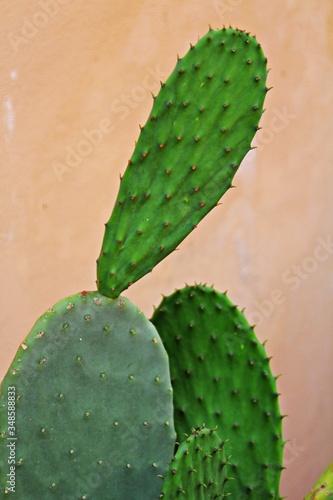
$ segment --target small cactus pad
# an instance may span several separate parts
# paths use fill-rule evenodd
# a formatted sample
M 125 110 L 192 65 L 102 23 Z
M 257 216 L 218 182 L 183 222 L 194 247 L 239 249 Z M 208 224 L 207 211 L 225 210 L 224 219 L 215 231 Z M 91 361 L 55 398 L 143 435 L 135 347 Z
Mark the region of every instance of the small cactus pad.
M 73 500 L 86 499 L 121 499 L 144 500 L 158 498 L 163 483 L 159 475 L 165 473 L 174 453 L 175 435 L 173 424 L 172 392 L 167 354 L 154 327 L 134 305 L 123 297 L 113 300 L 94 292 L 83 292 L 61 300 L 38 320 L 20 348 L 1 385 L 0 400 L 0 455 L 1 499 L 11 495 L 10 470 L 12 459 L 15 490 L 13 497 L 24 500 L 49 499 Z
M 166 500 L 173 500 L 177 498 L 183 498 L 199 500 L 221 498 L 225 498 L 223 493 L 225 484 L 228 480 L 227 473 L 227 466 L 223 443 L 215 429 L 200 428 L 199 430 L 194 430 L 179 447 L 176 454 L 171 463 L 164 480 L 162 490 L 160 497 Z
M 333 461 L 320 477 L 305 498 L 305 500 L 324 500 L 333 499 Z
M 104 239 L 97 263 L 97 287 L 102 294 L 114 298 L 130 285 L 149 272 L 164 258 L 174 250 L 179 244 L 198 224 L 207 213 L 215 207 L 222 196 L 231 186 L 233 178 L 242 160 L 251 147 L 251 143 L 263 111 L 263 104 L 266 93 L 266 59 L 256 39 L 243 31 L 225 28 L 221 30 L 211 30 L 178 61 L 173 72 L 162 86 L 146 123 L 142 128 L 133 154 L 122 179 L 117 199 L 110 219 L 106 224 Z
M 165 298 L 156 310 L 151 320 L 158 330 L 169 356 L 172 386 L 174 390 L 175 422 L 177 435 L 182 436 L 188 427 L 198 427 L 203 422 L 210 428 L 218 427 L 223 430 L 223 439 L 227 440 L 226 452 L 230 457 L 230 475 L 235 480 L 227 482 L 226 491 L 231 493 L 236 500 L 246 498 L 279 499 L 278 489 L 282 465 L 283 444 L 281 435 L 282 419 L 279 411 L 276 380 L 272 375 L 264 346 L 259 342 L 244 316 L 230 301 L 225 295 L 205 286 L 198 286 L 184 288 Z

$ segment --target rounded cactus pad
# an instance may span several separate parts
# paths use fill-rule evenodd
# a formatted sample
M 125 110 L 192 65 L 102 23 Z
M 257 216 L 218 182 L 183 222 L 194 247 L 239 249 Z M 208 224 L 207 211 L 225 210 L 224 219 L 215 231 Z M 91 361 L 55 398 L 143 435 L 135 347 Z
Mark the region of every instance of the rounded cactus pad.
M 154 99 L 153 107 L 146 123 L 142 128 L 133 154 L 128 163 L 111 217 L 106 226 L 101 252 L 97 261 L 97 287 L 104 295 L 115 298 L 126 288 L 151 270 L 178 246 L 181 241 L 193 230 L 207 213 L 215 207 L 222 196 L 231 186 L 233 178 L 242 160 L 251 147 L 251 143 L 263 111 L 263 103 L 267 91 L 266 84 L 267 70 L 265 57 L 260 45 L 254 37 L 243 31 L 229 28 L 211 30 L 192 47 L 183 58 L 179 58 L 175 68 Z
M 234 479 L 226 484 L 226 488 L 236 499 L 249 498 L 279 498 L 279 482 L 282 465 L 283 444 L 281 435 L 282 419 L 279 411 L 276 381 L 271 372 L 268 358 L 263 345 L 257 339 L 253 329 L 247 322 L 243 314 L 225 295 L 205 286 L 193 286 L 179 290 L 169 297 L 165 297 L 159 307 L 155 310 L 152 320 L 158 331 L 169 355 L 172 385 L 174 390 L 175 422 L 177 435 L 182 436 L 187 428 L 200 426 L 203 422 L 210 428 L 214 428 L 217 424 L 222 438 L 227 441 L 225 447 L 230 459 L 229 475 Z
M 46 499 L 91 499 L 122 498 L 137 500 L 158 497 L 162 484 L 159 475 L 164 474 L 174 453 L 175 433 L 173 423 L 173 406 L 168 357 L 159 336 L 154 327 L 130 301 L 121 297 L 114 301 L 95 292 L 82 292 L 60 301 L 40 318 L 22 344 L 1 385 L 0 406 L 0 447 L 1 499 L 6 492 L 10 498 L 13 491 L 9 480 L 11 472 L 9 458 L 13 459 L 14 496 L 25 500 Z
M 179 497 L 182 498 L 201 500 L 221 498 L 226 498 L 223 493 L 225 484 L 228 480 L 227 473 L 227 463 L 224 450 L 224 443 L 218 435 L 217 430 L 204 428 L 193 429 L 191 434 L 186 439 L 179 447 L 175 456 L 172 461 L 164 479 L 162 490 L 160 497 L 166 500 L 173 500 Z

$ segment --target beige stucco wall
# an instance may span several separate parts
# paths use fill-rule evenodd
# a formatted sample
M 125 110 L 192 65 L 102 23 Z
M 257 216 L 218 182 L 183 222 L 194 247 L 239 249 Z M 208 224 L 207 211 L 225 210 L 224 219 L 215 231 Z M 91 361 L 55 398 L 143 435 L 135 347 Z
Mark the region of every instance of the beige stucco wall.
M 198 36 L 206 33 L 209 23 L 215 28 L 231 24 L 255 33 L 270 60 L 269 86 L 275 87 L 268 95 L 257 150 L 249 155 L 235 178 L 236 189 L 227 193 L 223 202 L 172 255 L 125 294 L 149 315 L 161 296 L 186 283 L 201 282 L 213 283 L 221 292 L 228 288 L 230 298 L 246 310 L 251 322 L 256 322 L 259 339 L 268 339 L 267 348 L 275 372 L 284 374 L 279 380 L 282 411 L 290 416 L 284 420 L 284 438 L 291 440 L 286 446 L 282 493 L 292 500 L 300 499 L 333 456 L 332 426 L 333 416 L 333 313 L 332 309 L 333 289 L 333 148 L 331 139 L 333 86 L 333 4 L 328 0 L 281 0 L 273 2 L 262 0 L 113 0 L 17 0 L 13 2 L 2 0 L 0 4 L 1 39 L 0 43 L 1 141 L 1 230 L 1 300 L 0 379 L 4 375 L 17 348 L 37 318 L 53 303 L 74 292 L 95 288 L 95 265 L 106 221 L 111 211 L 119 183 L 118 176 L 124 169 L 139 131 L 138 124 L 144 123 L 152 103 L 150 92 L 157 92 L 160 83 L 174 67 L 177 53 L 183 55 Z M 86 150 L 81 145 L 86 135 L 98 128 L 102 130 L 99 143 Z M 79 155 L 68 154 L 74 150 L 81 151 Z

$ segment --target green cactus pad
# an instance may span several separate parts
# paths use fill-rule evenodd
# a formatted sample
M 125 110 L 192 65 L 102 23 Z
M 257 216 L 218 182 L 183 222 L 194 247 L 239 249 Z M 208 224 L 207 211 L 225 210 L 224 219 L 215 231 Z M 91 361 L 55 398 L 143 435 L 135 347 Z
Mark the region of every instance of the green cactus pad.
M 175 456 L 172 461 L 165 477 L 160 497 L 169 500 L 173 500 L 179 497 L 183 498 L 200 500 L 220 498 L 225 498 L 223 493 L 225 485 L 228 479 L 227 474 L 227 464 L 224 449 L 224 443 L 220 438 L 215 429 L 201 428 L 197 430 L 192 429 L 192 434 L 180 445 Z
M 271 372 L 265 349 L 259 342 L 244 316 L 230 301 L 225 295 L 205 286 L 193 286 L 177 291 L 170 297 L 166 297 L 155 311 L 151 320 L 159 332 L 169 356 L 172 385 L 174 390 L 175 424 L 178 436 L 182 436 L 187 428 L 200 426 L 203 422 L 210 428 L 217 426 L 223 430 L 223 439 L 228 440 L 225 451 L 230 457 L 230 475 L 235 479 L 227 483 L 226 488 L 237 500 L 245 498 L 279 498 L 279 482 L 282 465 L 283 444 L 281 434 L 282 420 L 279 412 L 276 381 Z
M 311 490 L 305 498 L 305 500 L 324 500 L 333 499 L 333 461 L 327 468 L 317 481 Z
M 243 31 L 226 28 L 216 31 L 212 29 L 178 61 L 174 70 L 162 87 L 154 102 L 149 118 L 142 129 L 133 154 L 122 179 L 117 199 L 110 219 L 107 223 L 101 252 L 97 262 L 97 287 L 102 294 L 115 298 L 125 289 L 148 272 L 179 245 L 182 240 L 194 229 L 205 215 L 216 206 L 221 197 L 231 186 L 233 178 L 243 158 L 249 150 L 263 110 L 263 104 L 266 93 L 266 59 L 256 39 Z
M 11 496 L 10 467 L 9 459 L 13 459 L 15 470 L 15 492 L 13 496 L 23 500 L 50 499 L 119 499 L 146 500 L 158 497 L 162 484 L 159 474 L 164 474 L 174 453 L 175 433 L 173 425 L 172 392 L 167 355 L 156 329 L 133 304 L 123 297 L 113 300 L 94 292 L 83 292 L 61 300 L 38 320 L 20 348 L 1 385 L 0 406 L 0 456 L 1 498 Z M 11 414 L 15 405 L 15 421 Z

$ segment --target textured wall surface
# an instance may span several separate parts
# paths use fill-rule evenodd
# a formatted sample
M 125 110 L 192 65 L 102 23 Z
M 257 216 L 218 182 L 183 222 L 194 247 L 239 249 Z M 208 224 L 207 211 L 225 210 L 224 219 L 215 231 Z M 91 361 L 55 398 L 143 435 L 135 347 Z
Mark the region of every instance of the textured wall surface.
M 4 375 L 17 348 L 39 316 L 56 301 L 76 291 L 95 289 L 95 266 L 106 222 L 110 214 L 119 184 L 119 174 L 123 172 L 139 132 L 139 123 L 144 123 L 152 104 L 151 96 L 175 65 L 177 52 L 181 56 L 210 26 L 217 28 L 230 24 L 256 34 L 269 60 L 269 85 L 275 88 L 267 95 L 266 108 L 256 140 L 257 149 L 248 155 L 235 178 L 237 188 L 227 193 L 221 206 L 215 209 L 188 239 L 150 274 L 124 293 L 150 316 L 162 293 L 167 294 L 185 283 L 206 282 L 223 291 L 227 288 L 231 299 L 245 309 L 250 322 L 257 324 L 257 333 L 261 340 L 268 339 L 267 347 L 275 373 L 282 373 L 279 383 L 282 411 L 289 415 L 284 421 L 284 438 L 290 440 L 286 446 L 282 493 L 292 500 L 301 499 L 320 473 L 333 458 L 332 428 L 333 410 L 333 309 L 333 148 L 331 139 L 333 86 L 333 4 L 328 0 L 267 2 L 263 0 L 181 0 L 95 0 L 17 0 L 13 2 L 1 2 L 0 79 L 1 113 L 1 171 L 0 230 L 2 291 L 1 296 L 0 377 Z

